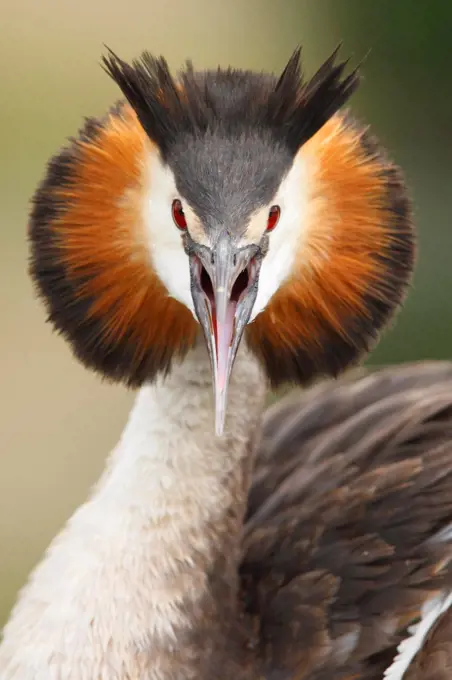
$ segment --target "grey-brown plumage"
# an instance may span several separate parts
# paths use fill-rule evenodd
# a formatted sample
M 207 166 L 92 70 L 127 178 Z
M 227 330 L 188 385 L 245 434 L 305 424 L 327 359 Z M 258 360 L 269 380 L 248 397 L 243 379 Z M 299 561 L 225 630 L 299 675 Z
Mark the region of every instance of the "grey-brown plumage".
M 433 539 L 452 522 L 452 363 L 422 363 L 387 369 L 351 382 L 326 383 L 302 396 L 288 398 L 267 411 L 263 441 L 249 499 L 241 572 L 243 605 L 255 622 L 256 643 L 263 660 L 262 677 L 281 680 L 297 679 L 381 678 L 396 654 L 397 645 L 408 635 L 408 626 L 415 621 L 428 594 L 452 587 L 452 572 L 448 564 L 452 550 L 451 543 Z M 425 652 L 416 659 L 408 678 L 444 679 L 452 674 L 452 615 L 447 614 L 431 634 Z

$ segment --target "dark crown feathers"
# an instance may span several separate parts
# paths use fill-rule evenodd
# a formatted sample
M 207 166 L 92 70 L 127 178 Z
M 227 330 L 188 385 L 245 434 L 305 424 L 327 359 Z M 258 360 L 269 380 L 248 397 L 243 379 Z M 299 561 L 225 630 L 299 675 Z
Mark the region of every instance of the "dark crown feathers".
M 173 79 L 165 58 L 155 58 L 147 52 L 129 64 L 110 51 L 103 59 L 104 68 L 117 84 L 136 113 L 146 133 L 159 147 L 164 156 L 176 138 L 185 133 L 199 135 L 209 129 L 222 128 L 226 134 L 240 134 L 246 127 L 263 128 L 268 130 L 294 153 L 339 109 L 343 106 L 357 87 L 359 80 L 357 69 L 343 79 L 343 73 L 348 61 L 336 63 L 338 47 L 309 81 L 305 81 L 301 67 L 301 49 L 297 48 L 279 77 L 232 69 L 202 72 L 196 72 L 189 61 L 177 80 Z M 222 96 L 223 91 L 228 93 L 228 97 Z

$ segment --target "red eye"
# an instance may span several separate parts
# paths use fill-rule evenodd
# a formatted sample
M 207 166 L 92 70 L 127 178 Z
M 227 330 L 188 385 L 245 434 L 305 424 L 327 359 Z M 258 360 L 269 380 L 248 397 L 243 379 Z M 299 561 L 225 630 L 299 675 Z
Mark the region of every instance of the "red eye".
M 172 204 L 172 213 L 173 219 L 177 227 L 181 230 L 187 230 L 187 224 L 181 201 L 179 199 L 175 199 Z
M 280 207 L 276 205 L 275 205 L 270 208 L 270 209 L 268 217 L 266 230 L 268 231 L 272 231 L 276 226 L 279 220 L 280 214 Z

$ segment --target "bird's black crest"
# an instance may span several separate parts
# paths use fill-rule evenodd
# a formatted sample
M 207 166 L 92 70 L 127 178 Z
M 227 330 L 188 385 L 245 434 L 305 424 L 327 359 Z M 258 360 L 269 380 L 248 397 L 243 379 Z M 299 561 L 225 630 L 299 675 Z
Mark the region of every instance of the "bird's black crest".
M 111 51 L 103 60 L 104 68 L 118 85 L 136 113 L 145 131 L 165 155 L 171 145 L 184 133 L 199 135 L 211 128 L 222 127 L 228 135 L 241 132 L 247 127 L 268 129 L 294 153 L 346 102 L 358 85 L 358 75 L 356 70 L 343 79 L 343 73 L 347 62 L 336 63 L 337 48 L 308 82 L 304 80 L 300 60 L 301 50 L 296 49 L 279 78 L 271 75 L 231 69 L 201 72 L 195 72 L 190 61 L 177 80 L 173 79 L 165 58 L 155 58 L 147 52 L 129 65 Z

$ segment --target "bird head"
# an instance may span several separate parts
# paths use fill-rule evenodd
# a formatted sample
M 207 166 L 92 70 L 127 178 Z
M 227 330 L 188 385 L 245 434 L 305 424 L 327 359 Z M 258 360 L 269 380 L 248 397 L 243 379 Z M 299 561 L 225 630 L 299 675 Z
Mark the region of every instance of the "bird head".
M 129 65 L 110 51 L 102 63 L 125 97 L 103 120 L 89 119 L 77 138 L 51 160 L 48 171 L 34 198 L 30 226 L 32 252 L 31 273 L 48 307 L 51 322 L 68 338 L 79 359 L 113 379 L 137 386 L 167 372 L 173 360 L 185 356 L 201 329 L 211 358 L 218 435 L 223 432 L 228 384 L 239 344 L 244 340 L 260 360 L 273 387 L 285 382 L 303 385 L 319 375 L 336 375 L 366 352 L 401 301 L 413 268 L 414 244 L 409 203 L 400 171 L 386 159 L 375 140 L 346 114 L 338 112 L 358 85 L 356 71 L 344 77 L 344 63 L 336 64 L 336 51 L 310 80 L 305 82 L 297 49 L 280 76 L 228 69 L 197 73 L 190 64 L 174 79 L 164 59 L 145 54 Z

